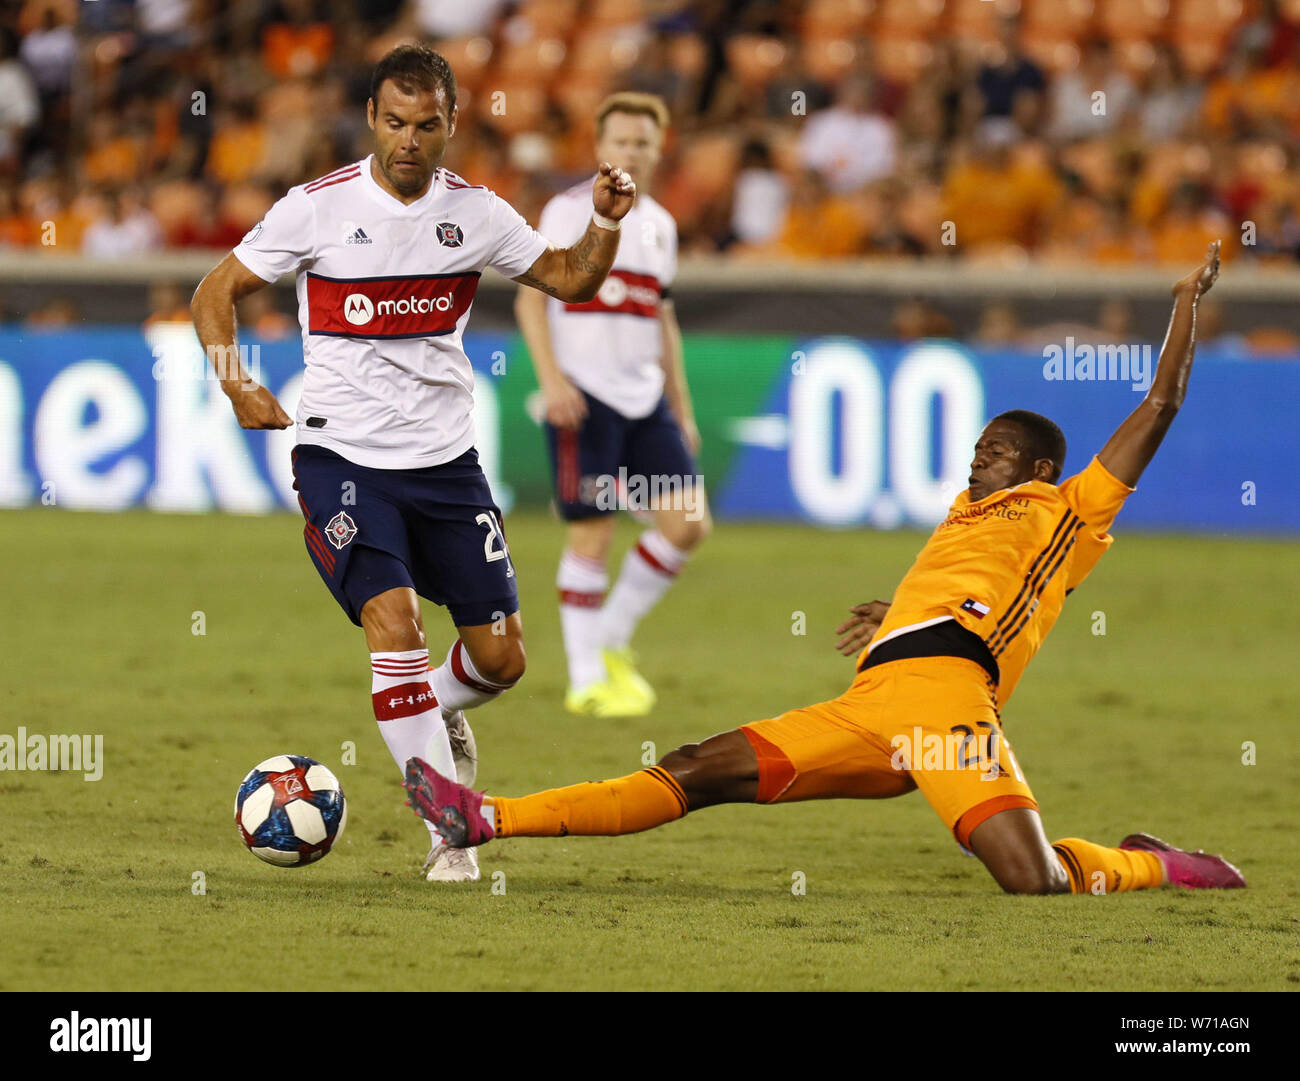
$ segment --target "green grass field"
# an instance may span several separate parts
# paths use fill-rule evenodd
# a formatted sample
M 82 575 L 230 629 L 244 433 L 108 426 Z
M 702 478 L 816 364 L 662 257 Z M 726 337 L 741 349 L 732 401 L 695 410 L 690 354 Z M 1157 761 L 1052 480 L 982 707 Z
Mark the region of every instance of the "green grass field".
M 97 516 L 48 509 L 0 513 L 0 591 L 5 603 L 1 732 L 103 733 L 104 779 L 49 772 L 0 773 L 0 990 L 271 989 L 292 983 L 349 989 L 1294 989 L 1300 980 L 1297 705 L 1294 544 L 1122 536 L 1067 609 L 1003 717 L 1053 837 L 1077 835 L 1112 844 L 1135 828 L 1228 855 L 1252 886 L 1230 894 L 1162 890 L 1105 897 L 1005 897 L 978 863 L 962 856 L 919 793 L 889 802 L 715 808 L 637 837 L 509 841 L 482 850 L 484 881 L 464 887 L 428 885 L 417 873 L 428 846 L 371 716 L 365 644 L 322 587 L 304 551 L 296 517 Z M 542 515 L 515 514 L 508 530 L 521 584 L 530 667 L 522 685 L 473 717 L 481 755 L 479 784 L 506 795 L 635 771 L 648 741 L 662 754 L 681 743 L 839 693 L 852 675 L 831 633 L 850 603 L 888 595 L 920 545 L 920 536 L 722 524 L 636 642 L 662 707 L 644 720 L 579 721 L 559 708 L 565 675 L 552 585 L 561 529 Z M 336 769 L 349 799 L 350 822 L 342 843 L 320 864 L 290 871 L 263 865 L 242 848 L 231 817 L 235 786 L 255 762 L 281 751 L 311 755 Z M 425 609 L 432 647 L 445 650 L 451 629 L 441 609 Z M 356 765 L 340 765 L 344 741 L 355 741 Z M 1094 612 L 1105 612 L 1106 635 L 1093 635 Z M 1253 742 L 1257 764 L 1243 765 L 1243 742 Z M 806 876 L 806 896 L 791 892 L 796 871 Z M 806 613 L 807 635 L 791 634 L 798 612 Z M 194 612 L 203 612 L 206 634 L 193 635 Z

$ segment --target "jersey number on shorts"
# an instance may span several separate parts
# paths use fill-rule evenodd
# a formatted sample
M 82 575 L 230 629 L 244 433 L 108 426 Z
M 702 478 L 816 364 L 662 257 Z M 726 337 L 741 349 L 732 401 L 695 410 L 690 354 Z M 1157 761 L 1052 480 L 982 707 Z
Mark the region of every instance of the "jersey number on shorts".
M 503 533 L 498 522 L 492 514 L 484 512 L 477 515 L 475 520 L 487 530 L 487 535 L 484 542 L 485 561 L 489 563 L 505 559 L 507 563 L 507 577 L 515 576 L 513 566 L 509 559 L 508 552 Z M 499 547 L 493 546 L 499 543 Z
M 985 741 L 983 749 L 979 744 L 979 739 L 969 726 L 960 724 L 951 729 L 953 734 L 963 733 L 963 738 L 958 748 L 956 766 L 960 769 L 981 767 L 987 772 L 1000 766 L 998 755 L 999 740 L 997 727 L 990 722 L 980 721 L 976 726 L 985 731 Z M 1024 783 L 1024 777 L 1009 744 L 1003 739 L 1000 745 L 1005 749 L 1007 758 L 1017 778 Z

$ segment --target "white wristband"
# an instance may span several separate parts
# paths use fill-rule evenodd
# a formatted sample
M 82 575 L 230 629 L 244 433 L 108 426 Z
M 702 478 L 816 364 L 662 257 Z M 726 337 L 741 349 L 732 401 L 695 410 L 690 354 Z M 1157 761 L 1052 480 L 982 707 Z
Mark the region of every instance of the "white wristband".
M 621 227 L 621 221 L 608 218 L 593 210 L 592 220 L 593 224 L 600 228 L 613 231 L 618 231 Z

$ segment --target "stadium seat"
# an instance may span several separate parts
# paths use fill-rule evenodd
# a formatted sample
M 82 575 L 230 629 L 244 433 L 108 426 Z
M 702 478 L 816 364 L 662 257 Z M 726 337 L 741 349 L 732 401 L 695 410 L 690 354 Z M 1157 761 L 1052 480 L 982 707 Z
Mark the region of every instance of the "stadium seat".
M 1193 77 L 1203 77 L 1216 68 L 1222 59 L 1233 31 L 1244 15 L 1245 7 L 1241 0 L 1181 0 L 1175 12 L 1173 20 L 1173 44 L 1188 74 Z
M 941 234 L 942 210 L 942 194 L 938 185 L 931 183 L 913 183 L 904 195 L 898 210 L 898 222 L 913 236 L 934 248 L 938 247 Z
M 947 0 L 949 28 L 954 35 L 963 40 L 988 42 L 997 41 L 1003 18 L 1015 15 L 1019 8 L 1019 0 Z
M 1186 33 L 1190 36 L 1226 38 L 1246 13 L 1242 0 L 1179 0 L 1173 11 L 1173 25 L 1177 34 Z
M 571 127 L 594 131 L 594 114 L 598 105 L 611 90 L 607 82 L 600 80 L 576 79 L 565 78 L 560 80 L 552 90 L 552 96 L 557 104 L 563 109 Z
M 589 0 L 584 16 L 584 23 L 590 27 L 609 28 L 644 24 L 647 18 L 644 0 Z
M 768 130 L 764 135 L 772 154 L 773 162 L 777 170 L 792 176 L 800 167 L 800 134 L 797 128 L 779 127 Z
M 825 39 L 850 38 L 867 32 L 871 17 L 877 6 L 875 0 L 810 0 L 801 19 L 802 33 L 805 39 L 821 38 Z
M 1115 37 L 1111 39 L 1112 54 L 1121 69 L 1136 79 L 1142 79 L 1155 62 L 1156 54 L 1151 41 L 1144 37 Z
M 1023 49 L 1041 68 L 1052 74 L 1073 70 L 1079 65 L 1081 53 L 1074 35 L 1051 27 L 1038 27 L 1024 32 Z
M 934 50 L 930 40 L 924 36 L 911 37 L 899 35 L 878 38 L 876 53 L 876 69 L 883 78 L 908 87 L 923 73 L 933 60 Z
M 824 85 L 835 85 L 858 63 L 860 50 L 854 41 L 837 37 L 814 37 L 804 39 L 801 49 L 802 68 L 811 77 Z
M 1113 191 L 1120 179 L 1115 145 L 1108 139 L 1096 138 L 1081 141 L 1064 148 L 1061 153 L 1062 163 L 1072 172 L 1081 177 L 1087 190 L 1098 197 L 1105 197 Z
M 192 181 L 176 179 L 163 182 L 154 188 L 149 197 L 149 209 L 156 219 L 165 236 L 172 238 L 184 224 L 200 219 L 203 206 L 211 200 L 210 194 L 200 185 Z
M 261 186 L 249 183 L 237 183 L 229 186 L 222 195 L 219 205 L 221 218 L 234 223 L 247 230 L 262 219 L 273 203 L 273 197 Z
M 1286 153 L 1278 143 L 1271 141 L 1253 141 L 1239 146 L 1236 151 L 1236 168 L 1239 175 L 1251 177 L 1262 186 L 1271 189 L 1290 180 Z
M 1100 29 L 1112 38 L 1156 38 L 1166 31 L 1170 12 L 1170 0 L 1099 0 L 1098 21 Z
M 671 39 L 668 46 L 669 64 L 678 74 L 687 79 L 697 79 L 702 77 L 708 66 L 708 48 L 699 36 L 691 34 L 676 34 Z
M 526 40 L 505 44 L 501 50 L 498 71 L 513 83 L 530 82 L 543 86 L 549 86 L 566 57 L 567 49 L 563 40 L 552 37 L 532 37 Z
M 914 38 L 919 38 L 937 30 L 945 11 L 946 0 L 881 0 L 875 23 L 877 31 L 883 34 L 892 34 Z
M 28 0 L 21 5 L 16 20 L 15 27 L 20 37 L 24 37 L 41 26 L 46 9 L 53 10 L 56 14 L 59 24 L 76 27 L 78 20 L 78 10 L 81 6 L 80 0 Z
M 683 141 L 680 156 L 680 171 L 692 188 L 710 198 L 719 196 L 733 184 L 738 155 L 737 141 L 732 134 L 725 132 L 708 132 L 697 134 Z
M 787 46 L 779 39 L 764 35 L 742 34 L 731 38 L 726 44 L 726 58 L 729 71 L 743 90 L 752 92 L 762 90 L 784 63 L 788 54 Z
M 634 66 L 640 54 L 640 34 L 614 30 L 592 30 L 584 32 L 573 41 L 563 69 L 565 76 L 574 75 L 590 81 L 611 81 Z
M 1071 38 L 1077 42 L 1089 33 L 1096 13 L 1096 0 L 1024 0 L 1022 7 L 1022 25 L 1027 34 L 1036 32 L 1058 38 Z
M 1225 49 L 1225 42 L 1221 37 L 1179 33 L 1175 38 L 1174 46 L 1186 75 L 1192 78 L 1203 78 L 1209 75 L 1218 67 Z
M 520 9 L 517 17 L 525 21 L 539 37 L 558 37 L 567 39 L 578 26 L 578 0 L 528 0 Z
M 313 75 L 323 69 L 330 60 L 335 48 L 335 35 L 333 27 L 326 23 L 317 23 L 303 26 L 276 22 L 266 27 L 262 37 L 262 56 L 264 66 L 269 73 L 279 79 Z
M 487 73 L 495 50 L 492 41 L 486 37 L 480 36 L 440 40 L 436 48 L 447 60 L 455 74 L 458 86 L 472 91 L 480 87 Z

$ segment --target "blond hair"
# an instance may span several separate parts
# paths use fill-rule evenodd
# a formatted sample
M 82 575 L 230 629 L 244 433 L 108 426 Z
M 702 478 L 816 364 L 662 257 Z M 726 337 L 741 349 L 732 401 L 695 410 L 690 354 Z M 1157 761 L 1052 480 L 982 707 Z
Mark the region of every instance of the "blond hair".
M 662 134 L 670 125 L 670 115 L 668 108 L 662 98 L 655 94 L 629 91 L 624 91 L 609 95 L 599 105 L 596 112 L 597 132 L 602 133 L 606 118 L 613 113 L 620 113 L 649 116 Z

